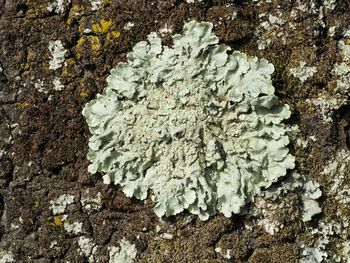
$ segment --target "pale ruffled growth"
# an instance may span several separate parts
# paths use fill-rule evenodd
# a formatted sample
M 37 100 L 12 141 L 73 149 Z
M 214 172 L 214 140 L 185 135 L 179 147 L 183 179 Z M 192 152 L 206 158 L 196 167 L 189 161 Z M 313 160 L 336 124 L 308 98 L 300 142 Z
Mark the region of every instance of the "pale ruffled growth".
M 219 39 L 212 31 L 212 23 L 192 21 L 184 25 L 184 33 L 173 36 L 173 47 L 162 46 L 160 38 L 153 32 L 148 37 L 148 41 L 139 42 L 127 56 L 127 62 L 118 64 L 112 71 L 107 80 L 108 86 L 103 93 L 87 104 L 83 111 L 93 136 L 90 138 L 88 158 L 91 162 L 88 170 L 92 173 L 100 172 L 104 174 L 104 183 L 120 184 L 126 196 L 146 199 L 148 190 L 153 193 L 152 197 L 156 204 L 155 211 L 158 216 L 170 216 L 181 212 L 185 209 L 205 220 L 218 210 L 228 217 L 235 213 L 239 213 L 242 206 L 263 188 L 268 187 L 280 177 L 285 175 L 287 169 L 294 168 L 294 159 L 289 153 L 287 146 L 289 142 L 283 120 L 290 117 L 289 107 L 279 103 L 275 95 L 270 76 L 274 70 L 274 66 L 264 59 L 259 60 L 236 51 L 229 55 L 230 47 L 218 43 Z

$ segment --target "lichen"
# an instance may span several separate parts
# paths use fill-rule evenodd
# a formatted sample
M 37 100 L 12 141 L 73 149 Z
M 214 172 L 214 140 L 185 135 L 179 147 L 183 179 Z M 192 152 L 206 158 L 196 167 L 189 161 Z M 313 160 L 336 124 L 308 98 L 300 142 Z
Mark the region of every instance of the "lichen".
M 8 252 L 3 250 L 0 250 L 0 263 L 7 263 L 16 262 L 16 259 L 15 261 L 14 256 L 12 252 Z
M 55 70 L 61 68 L 63 63 L 65 59 L 64 57 L 66 52 L 67 52 L 64 48 L 61 41 L 60 40 L 56 40 L 54 41 L 50 41 L 49 44 L 49 50 L 51 54 L 52 57 L 50 61 L 49 62 L 49 69 Z
M 270 46 L 274 42 L 278 39 L 284 44 L 286 43 L 287 33 L 282 30 L 286 22 L 280 9 L 276 9 L 274 14 L 270 13 L 267 16 L 267 13 L 263 13 L 259 14 L 259 18 L 261 22 L 259 26 L 255 29 L 255 35 L 258 37 L 257 46 L 259 50 L 263 50 Z
M 128 22 L 127 22 L 123 28 L 124 30 L 128 31 L 132 29 L 135 25 L 135 23 L 130 21 Z
M 81 199 L 80 201 L 83 209 L 88 212 L 97 211 L 99 211 L 102 207 L 102 196 L 100 192 L 97 193 L 95 197 L 93 197 L 88 189 L 84 192 L 86 193 L 82 193 Z
M 65 222 L 64 224 L 64 228 L 68 233 L 72 233 L 76 235 L 79 234 L 83 233 L 82 223 L 80 222 L 72 222 L 74 223 Z
M 310 238 L 302 243 L 302 258 L 301 262 L 305 263 L 324 262 L 349 262 L 350 258 L 349 243 L 349 219 L 350 189 L 348 177 L 350 169 L 350 152 L 347 150 L 341 150 L 336 153 L 333 159 L 328 162 L 321 173 L 324 183 L 328 187 L 324 187 L 325 197 L 327 198 L 325 202 L 329 202 L 333 207 L 330 212 L 324 211 L 324 216 L 319 220 L 318 224 L 315 228 L 311 226 L 306 228 L 305 232 Z M 315 197 L 319 196 L 318 190 L 311 195 Z
M 349 67 L 350 59 L 350 43 L 348 43 L 347 38 L 348 32 L 344 31 L 342 39 L 338 41 L 338 46 L 337 53 L 341 62 L 337 62 L 335 63 L 331 72 L 334 81 L 328 81 L 328 90 L 323 92 L 316 98 L 308 99 L 305 101 L 311 103 L 318 108 L 322 118 L 325 123 L 333 123 L 334 112 L 338 110 L 343 106 L 349 104 L 350 78 L 350 65 Z
M 337 1 L 335 0 L 323 0 L 323 5 L 326 9 L 330 10 L 334 10 L 337 4 Z
M 48 11 L 53 12 L 57 14 L 63 14 L 65 11 L 67 6 L 70 4 L 71 0 L 55 0 L 51 2 L 50 2 L 47 8 Z
M 124 238 L 119 242 L 119 246 L 115 247 L 115 246 L 110 247 L 109 250 L 109 263 L 117 263 L 121 262 L 126 263 L 133 263 L 135 258 L 137 254 L 137 252 L 134 244 L 132 244 L 127 240 Z
M 306 62 L 304 61 L 300 61 L 299 65 L 297 67 L 293 68 L 290 69 L 290 72 L 294 77 L 299 79 L 302 83 L 306 81 L 306 80 L 314 75 L 317 71 L 316 67 L 310 67 L 306 66 Z
M 35 89 L 39 92 L 42 93 L 46 93 L 48 92 L 45 86 L 45 85 L 44 81 L 39 79 L 34 85 Z
M 193 3 L 197 2 L 201 2 L 204 0 L 186 0 L 186 3 Z
M 74 202 L 74 197 L 75 196 L 71 195 L 64 194 L 60 196 L 55 200 L 51 200 L 50 203 L 51 204 L 50 209 L 52 211 L 53 215 L 62 214 L 65 212 L 66 207 Z
M 107 32 L 110 28 L 112 24 L 112 20 L 107 20 L 103 19 L 98 23 L 92 24 L 92 31 L 95 33 L 103 34 Z
M 58 91 L 62 91 L 64 87 L 61 82 L 59 78 L 55 77 L 57 78 L 54 78 L 53 82 L 52 82 L 54 90 Z
M 64 220 L 66 219 L 66 215 L 55 215 L 57 216 L 49 217 L 48 220 L 52 221 L 53 225 L 57 226 L 61 226 L 62 225 Z
M 80 236 L 78 240 L 78 245 L 83 255 L 87 258 L 89 263 L 97 262 L 96 257 L 95 259 L 95 254 L 98 246 L 94 243 L 92 238 L 87 237 L 83 236 Z
M 90 0 L 91 5 L 91 9 L 92 11 L 96 11 L 99 10 L 103 3 L 103 1 L 101 0 Z
M 89 141 L 90 150 L 87 157 L 91 162 L 88 169 L 91 173 L 100 172 L 104 174 L 104 182 L 121 185 L 124 193 L 129 197 L 134 196 L 139 199 L 146 199 L 149 190 L 153 191 L 152 198 L 155 203 L 155 211 L 158 216 L 168 216 L 177 214 L 186 209 L 204 220 L 218 211 L 229 217 L 234 213 L 238 213 L 248 200 L 286 174 L 286 170 L 294 167 L 294 157 L 290 155 L 288 149 L 289 139 L 286 133 L 286 128 L 282 121 L 289 118 L 290 112 L 288 105 L 280 104 L 275 95 L 270 76 L 275 69 L 267 60 L 249 56 L 236 51 L 229 54 L 230 47 L 218 43 L 219 39 L 212 31 L 212 23 L 191 21 L 185 25 L 183 35 L 178 34 L 173 36 L 173 47 L 162 46 L 161 40 L 156 33 L 151 33 L 146 41 L 139 42 L 127 56 L 127 62 L 118 64 L 107 79 L 108 85 L 104 92 L 85 106 L 83 113 L 87 120 L 92 136 Z
M 320 189 L 320 185 L 316 182 L 308 179 L 304 185 L 304 193 L 302 197 L 303 207 L 303 214 L 302 218 L 303 222 L 306 222 L 311 220 L 313 216 L 318 214 L 322 212 L 322 210 L 317 200 L 321 197 L 322 193 Z
M 109 41 L 119 38 L 121 34 L 119 33 L 121 32 L 115 31 L 111 31 L 110 33 L 109 31 L 106 37 L 107 40 Z

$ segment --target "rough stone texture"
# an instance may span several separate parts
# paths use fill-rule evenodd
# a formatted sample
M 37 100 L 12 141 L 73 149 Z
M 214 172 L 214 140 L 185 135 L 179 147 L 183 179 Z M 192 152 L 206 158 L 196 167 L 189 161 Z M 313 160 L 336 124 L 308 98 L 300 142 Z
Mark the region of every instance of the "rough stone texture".
M 11 253 L 17 262 L 108 262 L 108 249 L 124 238 L 137 247 L 137 262 L 298 262 L 300 245 L 306 225 L 301 222 L 298 192 L 291 192 L 282 196 L 276 201 L 290 204 L 282 207 L 275 217 L 285 226 L 273 236 L 269 234 L 251 218 L 241 215 L 228 219 L 218 214 L 205 223 L 187 213 L 161 220 L 155 216 L 151 199 L 144 202 L 126 198 L 118 187 L 103 184 L 101 176 L 88 174 L 86 156 L 89 133 L 81 111 L 85 103 L 104 89 L 109 70 L 119 62 L 124 60 L 126 55 L 137 42 L 144 40 L 149 32 L 170 27 L 173 33 L 181 32 L 184 21 L 194 19 L 214 22 L 215 32 L 221 40 L 235 49 L 250 55 L 267 58 L 276 68 L 273 80 L 277 95 L 294 110 L 290 124 L 298 124 L 301 132 L 297 136 L 309 140 L 305 149 L 292 142 L 291 151 L 296 156 L 297 168 L 304 175 L 319 181 L 322 187 L 326 186 L 320 175 L 326 161 L 330 160 L 337 150 L 349 148 L 349 107 L 345 105 L 336 111 L 332 123 L 324 123 L 320 111 L 305 101 L 331 89 L 328 85 L 336 80 L 331 72 L 335 63 L 339 60 L 337 45 L 350 22 L 350 3 L 346 0 L 339 0 L 333 10 L 325 8 L 322 1 L 307 1 L 307 8 L 301 12 L 298 8 L 299 1 L 274 0 L 270 1 L 243 1 L 215 0 L 190 3 L 180 0 L 128 0 L 102 1 L 98 10 L 92 10 L 91 1 L 80 0 L 64 1 L 62 12 L 48 11 L 48 1 L 40 0 L 0 1 L 0 237 L 0 251 Z M 49 69 L 50 54 L 49 41 L 60 40 L 66 51 L 64 66 L 55 70 Z M 288 72 L 298 66 L 300 61 L 317 68 L 317 72 L 303 83 Z M 63 194 L 74 195 L 74 202 L 68 205 L 63 214 L 54 215 L 50 209 L 51 202 Z M 80 236 L 91 238 L 95 248 L 87 256 L 77 242 Z M 83 233 L 68 233 L 64 227 L 64 222 L 82 222 Z M 328 217 L 332 217 L 333 199 L 327 199 L 322 206 Z M 260 26 L 270 15 L 284 19 L 283 23 L 275 19 L 267 27 Z M 53 82 L 56 77 L 64 87 L 62 91 L 55 90 Z M 261 39 L 269 43 L 261 50 L 257 48 Z M 170 43 L 170 34 L 164 33 L 164 44 Z M 131 29 L 123 29 L 129 21 L 135 24 Z M 172 234 L 172 239 L 165 239 L 163 233 Z M 335 25 L 334 35 L 330 36 L 329 29 Z M 90 207 L 82 202 L 84 198 L 89 200 Z M 297 11 L 296 18 L 291 15 Z

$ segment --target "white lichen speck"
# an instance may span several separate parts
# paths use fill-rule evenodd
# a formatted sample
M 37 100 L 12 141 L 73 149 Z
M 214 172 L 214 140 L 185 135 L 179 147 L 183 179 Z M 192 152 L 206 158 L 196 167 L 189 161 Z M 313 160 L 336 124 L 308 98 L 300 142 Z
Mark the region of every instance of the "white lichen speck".
M 4 251 L 5 250 L 0 250 L 0 263 L 9 263 L 16 262 L 16 261 L 12 252 Z
M 91 10 L 94 11 L 98 10 L 101 6 L 103 2 L 103 0 L 90 0 L 91 6 Z
M 123 28 L 124 28 L 124 30 L 128 31 L 132 29 L 135 25 L 135 23 L 133 22 L 129 22 L 131 21 L 127 22 Z
M 65 222 L 64 224 L 64 228 L 68 233 L 72 233 L 76 235 L 83 233 L 82 224 L 81 222 L 73 222 L 72 224 L 68 222 Z
M 172 28 L 167 25 L 169 24 L 163 24 L 165 25 L 161 28 L 159 30 L 160 35 L 163 36 L 167 34 L 171 34 L 172 32 Z
M 52 82 L 54 90 L 58 91 L 62 91 L 64 87 L 59 78 L 55 77 L 57 78 L 54 78 L 53 82 Z
M 51 200 L 50 203 L 51 204 L 50 209 L 54 215 L 59 214 L 63 214 L 65 211 L 66 207 L 74 202 L 74 196 L 72 195 L 68 195 L 64 194 L 60 196 L 55 200 Z
M 306 62 L 301 60 L 298 66 L 294 68 L 290 68 L 290 72 L 294 77 L 299 79 L 302 83 L 306 81 L 306 80 L 314 75 L 317 71 L 316 67 L 310 67 L 306 66 Z
M 96 262 L 95 255 L 97 249 L 97 245 L 94 243 L 92 238 L 89 238 L 84 236 L 80 236 L 78 240 L 78 245 L 83 255 L 87 258 L 89 263 L 93 263 Z
M 186 0 L 186 3 L 193 3 L 197 2 L 201 2 L 204 0 Z
M 82 206 L 85 210 L 89 211 L 93 210 L 98 211 L 101 209 L 102 205 L 101 200 L 102 202 L 102 196 L 100 192 L 97 193 L 95 197 L 91 196 L 91 194 L 89 190 L 86 190 L 85 193 L 83 193 L 80 201 Z
M 133 263 L 135 258 L 137 254 L 137 251 L 134 244 L 132 244 L 124 238 L 119 242 L 119 246 L 113 246 L 109 248 L 109 263 L 121 263 L 119 262 L 128 263 Z
M 66 52 L 67 52 L 64 48 L 62 44 L 61 40 L 56 40 L 54 41 L 50 41 L 49 44 L 49 50 L 51 54 L 51 59 L 49 62 L 49 69 L 55 70 L 61 68 L 65 59 L 64 57 Z
M 337 0 L 323 0 L 323 5 L 326 9 L 330 10 L 334 10 L 336 6 L 337 2 Z
M 38 92 L 42 93 L 46 93 L 48 92 L 46 88 L 46 86 L 44 82 L 45 81 L 43 81 L 39 79 L 34 85 L 35 89 L 39 91 Z
M 48 11 L 57 13 L 58 14 L 63 14 L 65 10 L 66 6 L 68 6 L 71 1 L 72 0 L 54 0 L 50 2 L 47 8 Z

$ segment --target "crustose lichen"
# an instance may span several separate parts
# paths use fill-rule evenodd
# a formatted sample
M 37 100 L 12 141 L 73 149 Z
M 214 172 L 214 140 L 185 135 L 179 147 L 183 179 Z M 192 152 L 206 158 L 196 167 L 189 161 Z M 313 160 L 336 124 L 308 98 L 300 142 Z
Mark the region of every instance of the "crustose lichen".
M 290 116 L 289 106 L 279 103 L 275 95 L 270 76 L 275 69 L 267 60 L 250 57 L 237 51 L 230 53 L 230 47 L 218 43 L 219 39 L 212 31 L 212 23 L 191 21 L 185 25 L 183 34 L 173 35 L 173 47 L 162 46 L 161 41 L 156 33 L 151 33 L 146 41 L 139 42 L 127 56 L 127 62 L 118 64 L 107 79 L 108 85 L 105 90 L 85 106 L 83 113 L 87 120 L 92 136 L 89 141 L 88 159 L 92 162 L 88 168 L 91 173 L 100 172 L 104 174 L 104 183 L 120 184 L 126 196 L 145 199 L 150 189 L 155 203 L 155 211 L 158 216 L 168 216 L 177 214 L 186 209 L 204 220 L 218 211 L 228 217 L 235 213 L 239 213 L 242 206 L 263 188 L 268 187 L 280 177 L 286 174 L 286 170 L 294 167 L 294 158 L 289 153 L 287 146 L 289 142 L 285 126 L 282 121 Z

